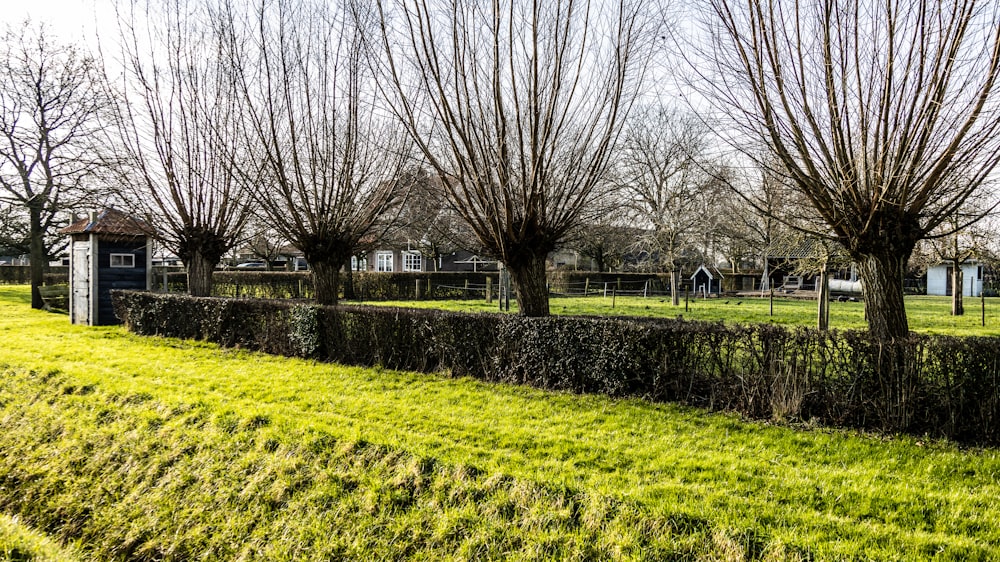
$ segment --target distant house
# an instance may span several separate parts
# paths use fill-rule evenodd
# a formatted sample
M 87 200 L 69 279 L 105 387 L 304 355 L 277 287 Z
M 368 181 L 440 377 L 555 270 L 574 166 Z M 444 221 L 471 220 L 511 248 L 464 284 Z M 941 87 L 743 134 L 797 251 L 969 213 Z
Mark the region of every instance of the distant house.
M 356 257 L 352 257 L 351 268 L 355 271 L 394 272 L 424 272 L 431 271 L 454 272 L 498 272 L 498 261 L 494 259 L 483 257 L 468 251 L 461 250 L 447 253 L 434 257 L 425 256 L 419 250 L 392 248 L 387 247 L 370 251 L 360 260 Z
M 713 295 L 720 295 L 723 291 L 723 282 L 724 276 L 718 268 L 702 264 L 694 273 L 690 278 L 695 296 L 700 295 L 704 296 Z
M 953 265 L 948 262 L 943 262 L 928 268 L 927 273 L 927 295 L 948 296 L 953 295 L 952 279 Z M 984 267 L 975 260 L 968 260 L 962 263 L 963 283 L 962 292 L 963 296 L 978 297 L 982 294 Z
M 351 258 L 351 269 L 357 271 L 371 271 L 388 273 L 395 272 L 422 272 L 428 270 L 425 257 L 417 250 L 407 250 L 396 248 L 384 248 L 369 251 L 365 257 L 359 260 L 357 256 Z

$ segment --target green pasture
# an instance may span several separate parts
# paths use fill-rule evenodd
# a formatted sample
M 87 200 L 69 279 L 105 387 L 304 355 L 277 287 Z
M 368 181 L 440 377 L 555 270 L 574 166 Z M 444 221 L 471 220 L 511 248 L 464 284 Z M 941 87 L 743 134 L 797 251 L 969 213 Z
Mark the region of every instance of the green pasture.
M 72 549 L 62 547 L 44 535 L 20 522 L 17 518 L 8 516 L 0 513 L 0 561 L 23 562 L 31 561 L 40 562 L 74 562 L 81 560 L 76 552 Z
M 770 323 L 792 326 L 816 326 L 817 302 L 812 300 L 775 297 L 772 301 L 767 297 L 692 298 L 673 307 L 668 297 L 592 297 L 554 297 L 550 299 L 550 309 L 553 314 L 609 316 L 644 316 L 747 324 L 752 323 Z M 993 336 L 1000 335 L 1000 298 L 985 298 L 985 327 L 983 323 L 982 304 L 981 299 L 965 298 L 965 315 L 951 316 L 951 297 L 911 296 L 905 300 L 911 330 L 926 334 Z M 404 307 L 429 308 L 468 312 L 499 312 L 498 302 L 486 303 L 484 299 L 472 300 L 439 300 L 372 302 L 367 304 Z M 866 329 L 863 303 L 832 301 L 830 305 L 830 327 L 837 329 Z M 517 312 L 516 301 L 511 300 L 510 312 Z
M 119 328 L 72 327 L 65 316 L 30 310 L 26 287 L 0 288 L 0 511 L 62 543 L 78 540 L 82 559 L 177 560 L 554 560 L 987 560 L 1000 558 L 1000 457 L 995 450 L 965 450 L 947 443 L 799 427 L 781 427 L 665 404 L 558 393 L 425 374 L 340 366 L 231 350 L 197 342 L 132 336 Z

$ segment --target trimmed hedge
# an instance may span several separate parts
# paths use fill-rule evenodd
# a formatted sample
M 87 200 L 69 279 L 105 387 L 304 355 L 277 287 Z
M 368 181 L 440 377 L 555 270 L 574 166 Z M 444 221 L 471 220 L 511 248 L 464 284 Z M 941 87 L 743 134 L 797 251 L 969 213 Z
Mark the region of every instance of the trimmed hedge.
M 863 332 L 823 332 L 766 325 L 737 326 L 677 320 L 565 317 L 527 318 L 521 316 L 355 306 L 325 307 L 281 301 L 204 298 L 114 290 L 115 311 L 134 333 L 206 340 L 222 345 L 349 364 L 421 371 L 446 371 L 454 375 L 577 393 L 599 393 L 675 402 L 712 409 L 735 411 L 752 418 L 811 421 L 825 425 L 924 434 L 979 444 L 1000 444 L 1000 339 L 917 336 L 894 345 L 877 345 Z
M 15 285 L 29 284 L 31 282 L 30 275 L 30 266 L 5 266 L 0 267 L 0 284 Z M 47 285 L 62 284 L 68 283 L 69 273 L 68 267 L 64 266 L 47 266 L 43 275 L 43 283 Z

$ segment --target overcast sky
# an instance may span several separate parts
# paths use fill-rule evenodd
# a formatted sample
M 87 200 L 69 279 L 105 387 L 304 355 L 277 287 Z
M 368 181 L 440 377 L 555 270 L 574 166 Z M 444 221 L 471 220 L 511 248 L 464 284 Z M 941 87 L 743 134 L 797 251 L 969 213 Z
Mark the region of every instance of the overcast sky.
M 34 22 L 45 22 L 56 37 L 63 42 L 92 42 L 95 36 L 95 29 L 101 25 L 113 29 L 114 25 L 110 19 L 113 12 L 113 0 L 22 0 L 16 1 L 7 0 L 0 12 L 0 25 L 18 25 L 28 17 Z

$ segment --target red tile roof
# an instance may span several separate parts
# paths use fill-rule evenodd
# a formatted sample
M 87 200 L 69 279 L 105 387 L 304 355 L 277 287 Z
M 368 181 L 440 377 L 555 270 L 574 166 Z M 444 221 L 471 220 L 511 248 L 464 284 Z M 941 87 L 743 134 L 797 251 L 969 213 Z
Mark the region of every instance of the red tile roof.
M 93 223 L 89 217 L 75 222 L 58 231 L 63 234 L 90 233 L 124 235 L 132 236 L 151 235 L 156 231 L 146 222 L 127 215 L 115 209 L 109 208 L 99 213 Z

